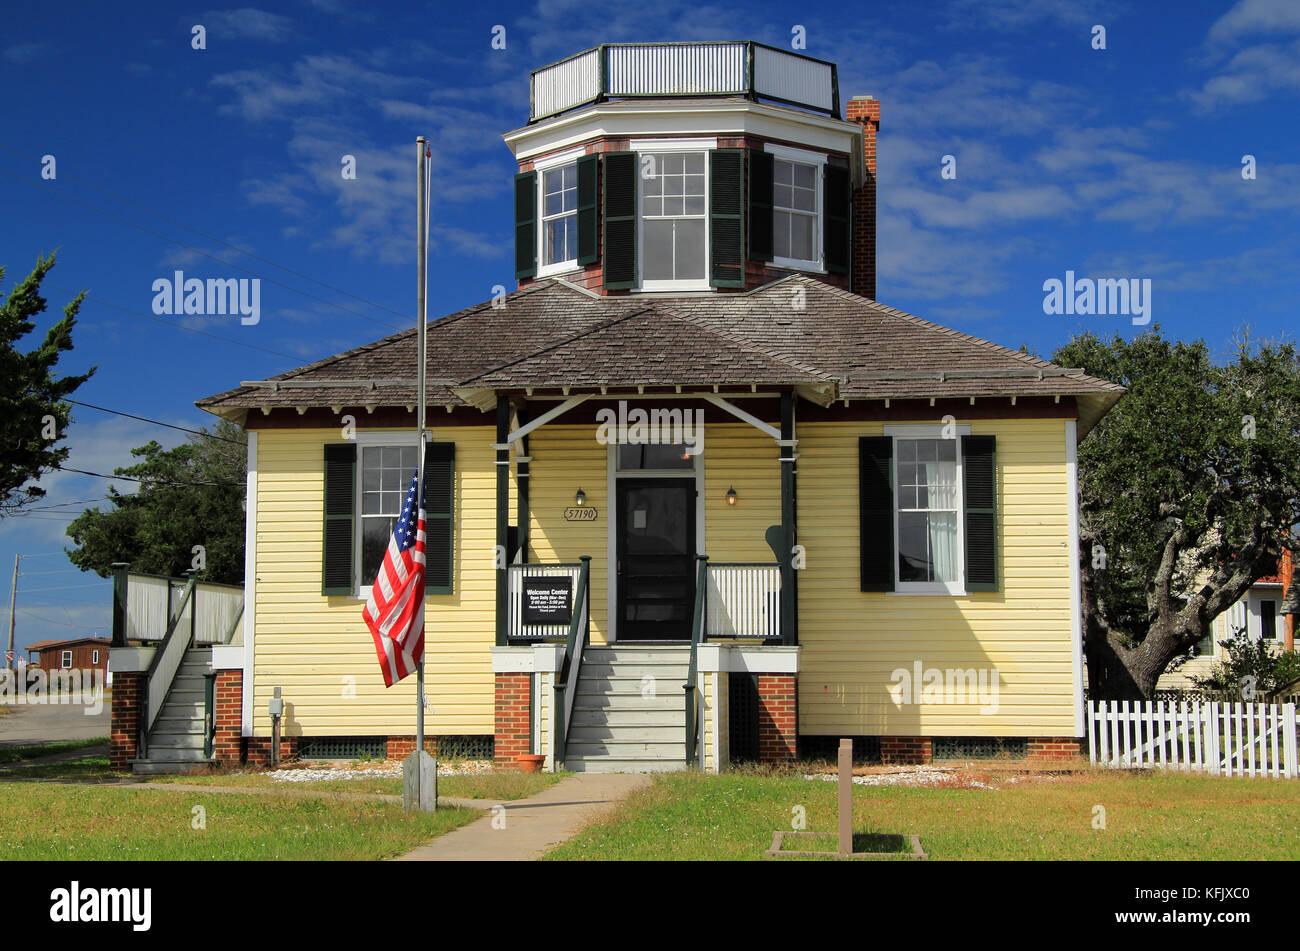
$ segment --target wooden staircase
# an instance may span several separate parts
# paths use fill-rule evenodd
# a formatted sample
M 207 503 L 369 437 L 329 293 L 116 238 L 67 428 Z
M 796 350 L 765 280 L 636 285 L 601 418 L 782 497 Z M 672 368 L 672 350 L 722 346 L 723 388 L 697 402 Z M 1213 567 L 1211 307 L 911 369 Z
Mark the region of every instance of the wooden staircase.
M 646 772 L 685 769 L 685 714 L 682 695 L 690 660 L 689 644 L 665 645 L 589 646 L 584 649 L 564 759 L 564 769 L 577 772 Z
M 137 774 L 180 773 L 211 762 L 204 754 L 206 723 L 205 696 L 205 676 L 212 672 L 212 646 L 200 645 L 187 649 L 153 728 L 148 734 L 145 755 L 132 762 L 132 771 Z

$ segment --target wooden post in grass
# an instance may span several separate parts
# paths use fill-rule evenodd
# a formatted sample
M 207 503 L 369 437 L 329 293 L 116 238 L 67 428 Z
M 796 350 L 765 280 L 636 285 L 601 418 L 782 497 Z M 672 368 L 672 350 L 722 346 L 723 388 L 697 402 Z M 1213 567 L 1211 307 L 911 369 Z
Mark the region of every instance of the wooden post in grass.
M 851 855 L 853 851 L 852 782 L 852 763 L 853 745 L 851 739 L 841 738 L 838 752 L 838 851 L 841 856 Z

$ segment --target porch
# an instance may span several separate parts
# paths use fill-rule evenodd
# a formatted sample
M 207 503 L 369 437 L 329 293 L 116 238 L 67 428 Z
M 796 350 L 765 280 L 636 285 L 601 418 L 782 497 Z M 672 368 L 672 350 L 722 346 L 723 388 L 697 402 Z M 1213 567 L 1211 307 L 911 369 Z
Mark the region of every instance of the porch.
M 497 682 L 497 761 L 528 753 L 546 755 L 548 768 L 637 770 L 723 767 L 730 760 L 731 717 L 754 721 L 744 732 L 753 758 L 792 758 L 795 729 L 794 683 L 798 660 L 797 568 L 803 563 L 795 531 L 796 448 L 793 392 L 754 395 L 753 401 L 704 393 L 562 398 L 539 414 L 533 400 L 497 398 L 497 636 L 492 665 Z M 684 419 L 686 437 L 639 443 L 624 439 L 626 420 Z M 616 438 L 600 439 L 600 420 L 610 423 Z M 736 673 L 737 697 L 728 690 Z

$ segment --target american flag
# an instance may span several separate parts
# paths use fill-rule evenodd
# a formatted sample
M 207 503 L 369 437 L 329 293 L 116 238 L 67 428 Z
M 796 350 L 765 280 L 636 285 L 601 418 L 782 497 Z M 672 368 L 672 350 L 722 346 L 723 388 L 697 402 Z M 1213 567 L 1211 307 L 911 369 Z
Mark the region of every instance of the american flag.
M 372 634 L 386 685 L 390 687 L 413 672 L 422 656 L 424 647 L 425 533 L 425 514 L 419 490 L 417 469 L 369 596 L 363 616 Z

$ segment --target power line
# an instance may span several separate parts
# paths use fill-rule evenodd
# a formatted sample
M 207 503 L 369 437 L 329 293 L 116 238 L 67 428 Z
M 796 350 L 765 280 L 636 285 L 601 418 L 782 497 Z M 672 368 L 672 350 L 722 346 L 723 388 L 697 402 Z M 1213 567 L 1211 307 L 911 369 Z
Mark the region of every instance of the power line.
M 87 583 L 83 584 L 30 589 L 25 589 L 23 594 L 31 594 L 43 592 L 76 589 L 90 587 L 94 587 L 101 588 L 107 581 L 104 579 L 97 583 Z
M 253 275 L 274 285 L 353 315 L 391 330 L 407 329 L 376 318 L 259 274 L 251 269 L 222 258 L 150 229 L 84 201 L 62 193 L 32 180 L 27 176 L 0 167 L 0 172 L 47 193 L 81 206 L 150 235 L 223 264 Z
M 20 510 L 19 514 L 24 514 L 29 512 L 60 508 L 72 505 L 77 505 L 86 504 L 92 502 L 110 500 L 111 497 L 104 496 L 92 499 L 84 500 L 71 501 L 42 506 L 27 507 Z
M 65 398 L 65 402 L 149 423 L 192 434 L 236 444 L 243 445 L 242 441 L 201 431 L 166 423 L 161 421 L 96 405 Z
M 98 186 L 88 180 L 65 172 L 64 177 L 82 184 L 98 192 L 174 225 L 199 235 L 206 239 L 223 245 L 237 252 L 305 280 L 373 307 L 406 319 L 411 319 L 406 314 L 336 287 L 277 263 L 231 243 L 185 224 Z M 32 162 L 36 161 L 33 157 L 0 142 L 0 147 L 13 154 Z
M 244 487 L 244 483 L 192 482 L 180 482 L 162 479 L 141 478 L 121 475 L 111 475 L 99 473 L 63 466 L 54 466 L 53 468 L 64 471 L 111 480 L 118 479 L 151 485 L 166 485 L 176 487 L 198 487 L 202 486 L 221 487 Z

